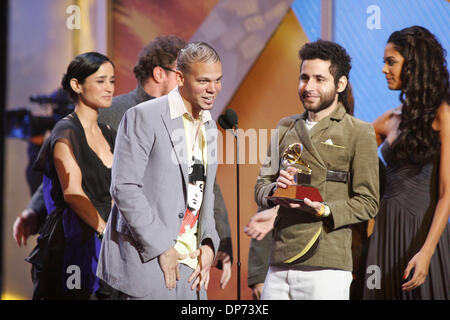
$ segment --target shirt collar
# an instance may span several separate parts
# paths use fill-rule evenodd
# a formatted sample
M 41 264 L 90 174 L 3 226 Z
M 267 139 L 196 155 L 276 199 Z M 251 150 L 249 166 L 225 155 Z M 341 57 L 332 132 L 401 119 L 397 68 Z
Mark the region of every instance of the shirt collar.
M 170 117 L 172 120 L 176 118 L 180 117 L 186 114 L 188 119 L 192 120 L 192 116 L 187 111 L 183 100 L 179 92 L 178 87 L 176 87 L 168 94 Z M 209 110 L 201 110 L 200 113 L 200 118 L 203 124 L 211 120 L 212 118 Z

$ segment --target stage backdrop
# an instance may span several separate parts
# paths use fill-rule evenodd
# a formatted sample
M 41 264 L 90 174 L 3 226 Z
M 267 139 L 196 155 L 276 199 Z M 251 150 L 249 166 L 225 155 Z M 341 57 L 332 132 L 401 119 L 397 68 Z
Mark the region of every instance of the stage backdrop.
M 139 52 L 146 45 L 158 35 L 168 35 L 172 34 L 180 37 L 186 40 L 189 40 L 216 4 L 218 0 L 199 0 L 194 2 L 179 0 L 151 1 L 129 0 L 112 0 L 111 40 L 109 53 L 115 63 L 116 69 L 116 96 L 133 90 L 137 84 L 132 70 L 137 61 Z

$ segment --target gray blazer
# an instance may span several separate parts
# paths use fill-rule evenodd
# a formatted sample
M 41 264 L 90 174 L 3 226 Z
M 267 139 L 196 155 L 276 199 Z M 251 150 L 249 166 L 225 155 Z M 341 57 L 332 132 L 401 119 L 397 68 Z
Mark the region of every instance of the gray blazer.
M 163 287 L 163 273 L 159 265 L 157 257 L 175 244 L 187 206 L 188 174 L 187 154 L 182 117 L 170 119 L 168 95 L 138 104 L 126 112 L 119 126 L 115 147 L 112 171 L 111 193 L 114 201 L 114 205 L 109 218 L 103 240 L 98 263 L 97 276 L 113 287 L 131 296 L 138 297 L 146 296 L 151 290 L 169 290 Z M 214 203 L 213 187 L 217 168 L 217 130 L 214 120 L 209 120 L 205 125 L 208 150 L 206 180 L 202 206 L 199 219 L 198 240 L 200 244 L 206 239 L 211 239 L 216 253 L 218 248 L 219 240 L 215 226 L 213 207 Z

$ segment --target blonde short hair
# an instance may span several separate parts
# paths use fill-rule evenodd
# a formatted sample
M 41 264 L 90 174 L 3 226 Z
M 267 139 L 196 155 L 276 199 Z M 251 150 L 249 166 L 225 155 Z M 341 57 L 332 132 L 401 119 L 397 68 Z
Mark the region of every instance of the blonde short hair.
M 213 47 L 208 44 L 204 42 L 193 42 L 187 44 L 184 48 L 180 50 L 177 60 L 177 69 L 185 73 L 190 73 L 190 66 L 194 63 L 198 62 L 205 63 L 210 63 L 221 62 L 220 58 L 218 54 Z

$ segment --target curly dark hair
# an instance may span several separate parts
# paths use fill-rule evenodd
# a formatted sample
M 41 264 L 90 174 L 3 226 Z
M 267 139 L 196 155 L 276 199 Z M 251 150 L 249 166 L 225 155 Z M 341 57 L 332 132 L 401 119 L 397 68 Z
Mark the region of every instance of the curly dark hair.
M 393 44 L 395 48 L 402 56 L 404 60 L 400 77 L 402 84 L 401 92 L 399 97 L 402 104 L 402 110 L 401 121 L 399 125 L 399 135 L 394 142 L 392 147 L 396 158 L 401 164 L 412 164 L 420 167 L 433 160 L 439 154 L 440 146 L 439 134 L 431 127 L 439 107 L 444 101 L 449 101 L 449 75 L 445 57 L 447 53 L 435 36 L 425 28 L 418 26 L 412 26 L 392 33 L 387 42 Z
M 175 36 L 161 36 L 157 37 L 145 47 L 142 50 L 139 55 L 139 59 L 133 70 L 136 78 L 142 85 L 148 78 L 153 76 L 153 70 L 156 66 L 169 67 L 176 61 L 178 53 L 186 44 L 184 40 Z
M 335 86 L 337 86 L 339 79 L 344 75 L 349 81 L 349 74 L 351 67 L 351 59 L 344 48 L 338 44 L 334 42 L 319 39 L 319 40 L 305 44 L 299 51 L 299 57 L 302 61 L 306 60 L 319 59 L 331 62 L 329 70 L 334 78 Z M 351 93 L 349 94 L 349 87 L 348 84 L 343 92 L 339 93 L 338 101 L 342 103 L 349 114 L 353 114 L 353 106 L 351 100 Z

